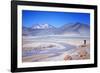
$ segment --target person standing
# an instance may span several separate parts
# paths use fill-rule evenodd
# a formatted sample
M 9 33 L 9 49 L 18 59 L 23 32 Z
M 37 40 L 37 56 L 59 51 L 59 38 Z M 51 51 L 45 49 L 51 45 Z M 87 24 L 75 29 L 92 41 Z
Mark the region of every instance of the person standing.
M 84 40 L 84 45 L 86 45 L 86 40 Z

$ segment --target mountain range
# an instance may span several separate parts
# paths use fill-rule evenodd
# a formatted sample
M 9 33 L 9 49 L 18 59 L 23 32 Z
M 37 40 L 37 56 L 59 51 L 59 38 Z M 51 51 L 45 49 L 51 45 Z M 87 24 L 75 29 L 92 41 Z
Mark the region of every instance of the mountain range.
M 66 24 L 61 27 L 57 28 L 49 24 L 36 24 L 31 27 L 27 27 L 23 26 L 22 28 L 22 32 L 23 36 L 30 36 L 28 35 L 35 36 L 48 35 L 67 35 L 71 36 L 69 35 L 75 36 L 73 35 L 78 36 L 78 35 L 83 36 L 89 36 L 90 34 L 90 26 L 85 24 L 79 23 L 69 23 L 71 24 Z

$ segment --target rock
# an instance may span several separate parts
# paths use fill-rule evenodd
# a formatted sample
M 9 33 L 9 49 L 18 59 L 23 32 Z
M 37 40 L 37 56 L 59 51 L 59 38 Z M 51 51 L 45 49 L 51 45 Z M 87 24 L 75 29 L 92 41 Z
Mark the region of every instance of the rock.
M 81 50 L 78 52 L 78 57 L 79 55 L 80 59 L 86 59 L 86 58 L 88 54 L 89 53 L 85 50 Z
M 72 60 L 72 57 L 69 55 L 65 55 L 64 59 L 65 61 L 68 60 Z

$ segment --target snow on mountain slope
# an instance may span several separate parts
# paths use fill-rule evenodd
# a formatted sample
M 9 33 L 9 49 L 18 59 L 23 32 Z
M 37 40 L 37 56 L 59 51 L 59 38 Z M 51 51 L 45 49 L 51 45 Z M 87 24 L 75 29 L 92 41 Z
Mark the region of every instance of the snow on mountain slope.
M 33 29 L 47 29 L 56 28 L 54 26 L 47 24 L 35 24 L 37 25 L 33 25 L 32 28 Z

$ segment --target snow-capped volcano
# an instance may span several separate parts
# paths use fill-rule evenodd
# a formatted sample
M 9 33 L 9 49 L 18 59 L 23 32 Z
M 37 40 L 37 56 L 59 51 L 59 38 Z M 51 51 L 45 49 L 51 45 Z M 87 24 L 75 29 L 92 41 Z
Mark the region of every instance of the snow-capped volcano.
M 54 26 L 47 24 L 35 24 L 37 25 L 33 25 L 32 28 L 33 29 L 49 29 L 56 28 Z

